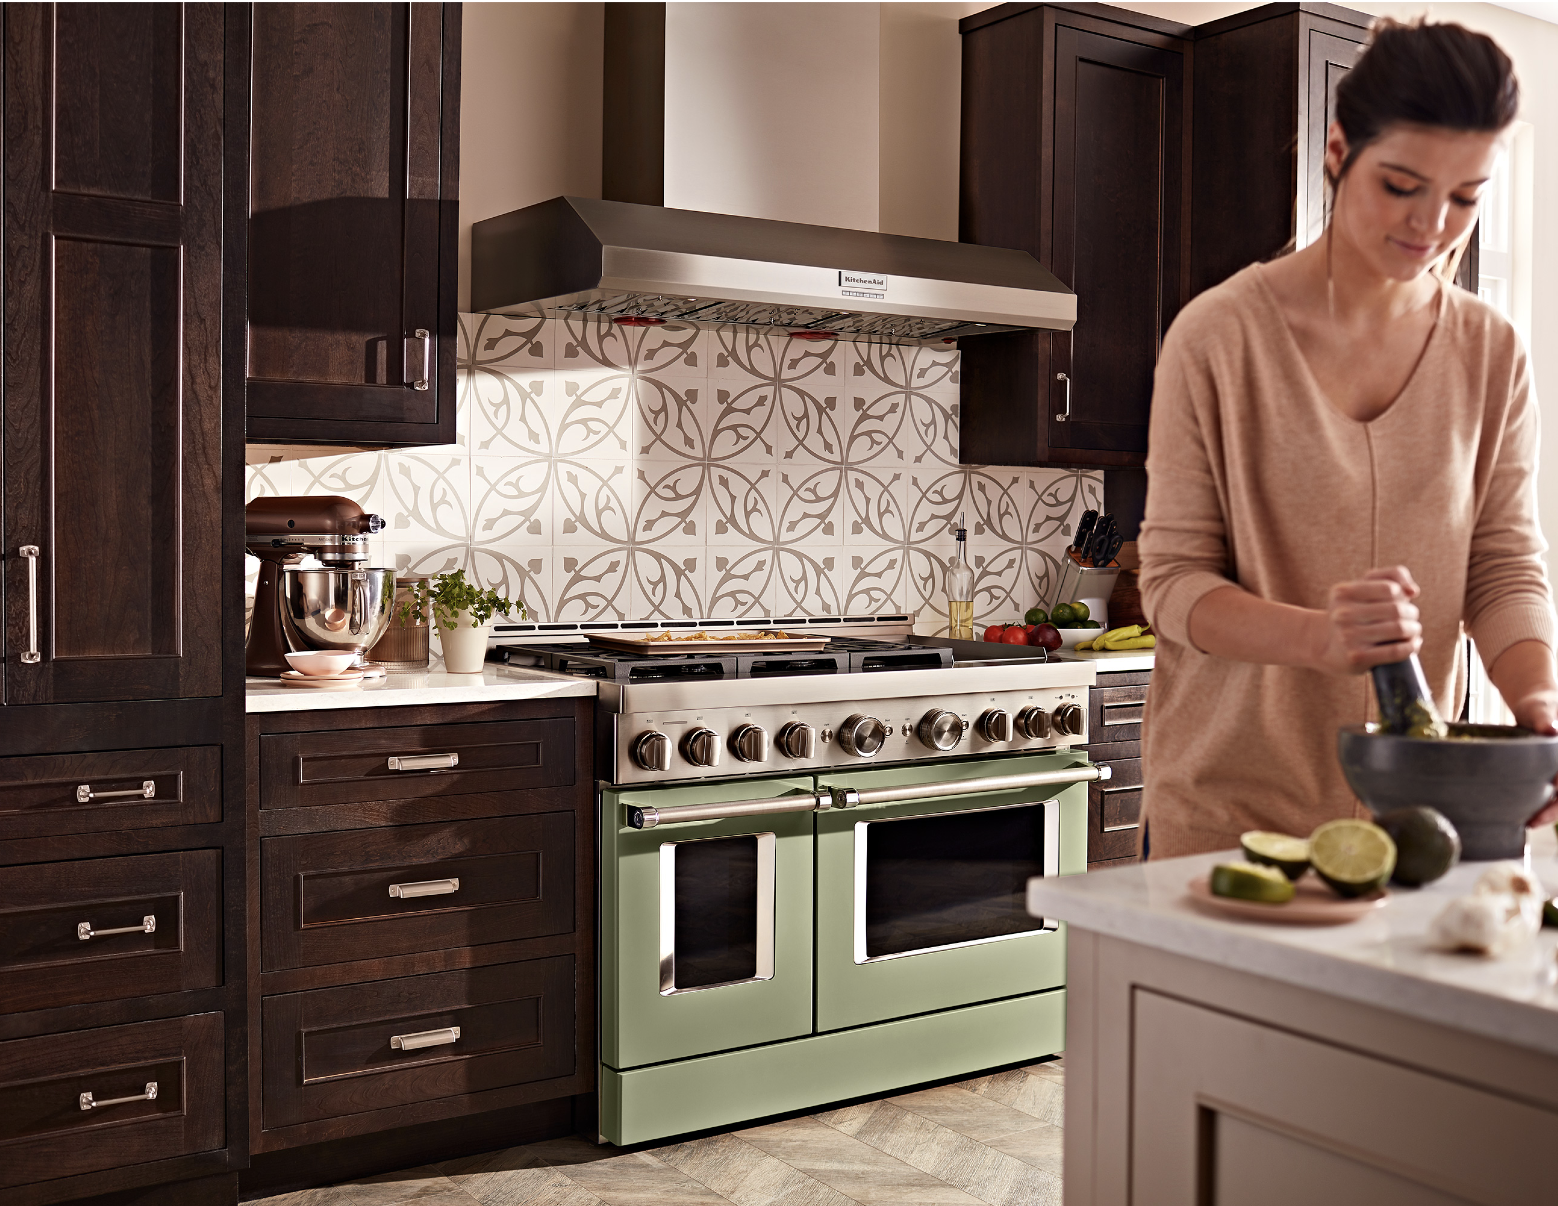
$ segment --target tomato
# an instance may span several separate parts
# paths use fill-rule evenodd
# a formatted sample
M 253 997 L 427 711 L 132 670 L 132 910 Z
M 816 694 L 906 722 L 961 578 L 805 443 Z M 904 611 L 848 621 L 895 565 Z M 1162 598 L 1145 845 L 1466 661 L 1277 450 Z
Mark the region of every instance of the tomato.
M 1037 626 L 1034 636 L 1029 643 L 1039 645 L 1050 651 L 1058 649 L 1062 646 L 1063 640 L 1058 629 L 1053 624 L 1043 624 Z
M 1001 624 L 994 624 L 986 628 L 982 639 L 987 642 L 998 643 L 1002 641 L 1006 626 Z
M 1026 645 L 1030 643 L 1028 633 L 1023 627 L 1014 625 L 1007 628 L 1000 639 L 1002 643 L 1017 645 Z

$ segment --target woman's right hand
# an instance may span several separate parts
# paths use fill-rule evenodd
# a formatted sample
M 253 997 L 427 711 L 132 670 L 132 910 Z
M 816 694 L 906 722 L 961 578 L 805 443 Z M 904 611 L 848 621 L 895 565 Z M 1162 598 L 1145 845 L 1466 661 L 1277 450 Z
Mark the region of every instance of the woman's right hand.
M 1419 650 L 1422 642 L 1419 612 L 1414 602 L 1420 590 L 1405 566 L 1370 570 L 1362 579 L 1336 584 L 1331 589 L 1313 663 L 1314 667 L 1340 676 L 1360 674 L 1375 666 L 1402 661 Z

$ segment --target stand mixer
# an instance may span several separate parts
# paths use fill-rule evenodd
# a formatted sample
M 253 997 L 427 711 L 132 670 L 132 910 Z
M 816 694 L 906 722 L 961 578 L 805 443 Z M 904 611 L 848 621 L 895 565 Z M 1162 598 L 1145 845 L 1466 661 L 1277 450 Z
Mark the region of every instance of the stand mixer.
M 353 650 L 360 666 L 364 650 L 377 641 L 389 623 L 394 571 L 367 567 L 369 536 L 386 526 L 381 516 L 365 513 L 354 501 L 340 496 L 294 497 L 257 498 L 246 506 L 246 550 L 261 562 L 246 653 L 246 672 L 248 676 L 275 677 L 289 669 L 284 654 L 309 649 Z M 300 569 L 297 565 L 307 553 L 324 563 L 323 569 Z

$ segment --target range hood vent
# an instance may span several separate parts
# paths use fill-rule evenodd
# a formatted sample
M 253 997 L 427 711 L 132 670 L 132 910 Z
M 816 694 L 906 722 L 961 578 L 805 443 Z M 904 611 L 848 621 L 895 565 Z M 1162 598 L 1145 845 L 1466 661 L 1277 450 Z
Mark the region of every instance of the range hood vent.
M 1057 278 L 1024 251 L 610 201 L 560 197 L 472 225 L 472 310 L 518 316 L 598 315 L 608 317 L 741 325 L 881 342 L 940 343 L 985 333 L 1037 329 L 1070 331 L 1076 319 L 1076 297 Z

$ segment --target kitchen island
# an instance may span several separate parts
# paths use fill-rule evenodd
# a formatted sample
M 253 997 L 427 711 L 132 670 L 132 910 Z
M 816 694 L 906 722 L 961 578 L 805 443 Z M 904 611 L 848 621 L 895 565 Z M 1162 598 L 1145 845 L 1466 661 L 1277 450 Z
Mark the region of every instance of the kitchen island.
M 1558 1200 L 1558 995 L 1552 983 L 1558 931 L 1545 930 L 1530 945 L 1502 959 L 1436 952 L 1425 941 L 1428 924 L 1450 897 L 1467 892 L 1487 864 L 1462 864 L 1427 889 L 1393 889 L 1391 904 L 1360 921 L 1330 928 L 1231 921 L 1190 903 L 1186 887 L 1229 851 L 1029 884 L 1029 910 L 1069 923 L 1065 1181 L 1067 1206 L 1125 1203 L 1370 1203 L 1532 1203 Z M 1547 828 L 1533 834 L 1531 867 L 1550 889 L 1558 889 L 1558 846 Z

